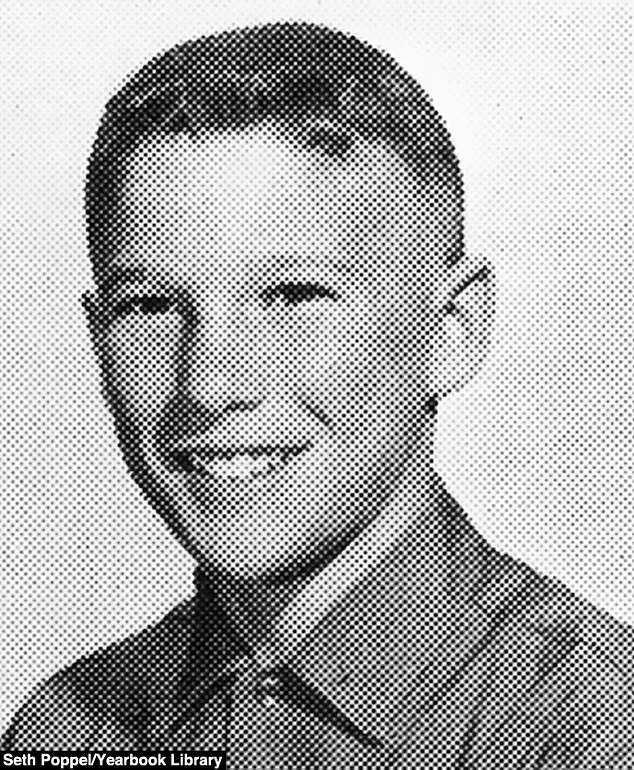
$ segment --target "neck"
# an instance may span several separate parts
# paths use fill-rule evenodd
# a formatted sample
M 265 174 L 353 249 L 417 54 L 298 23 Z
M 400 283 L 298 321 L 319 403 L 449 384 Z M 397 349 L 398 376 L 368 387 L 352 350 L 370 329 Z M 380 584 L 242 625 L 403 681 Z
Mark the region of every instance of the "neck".
M 248 580 L 227 576 L 214 579 L 214 593 L 239 637 L 249 648 L 254 649 L 267 639 L 276 620 L 281 613 L 300 592 L 317 570 L 278 582 L 261 579 Z

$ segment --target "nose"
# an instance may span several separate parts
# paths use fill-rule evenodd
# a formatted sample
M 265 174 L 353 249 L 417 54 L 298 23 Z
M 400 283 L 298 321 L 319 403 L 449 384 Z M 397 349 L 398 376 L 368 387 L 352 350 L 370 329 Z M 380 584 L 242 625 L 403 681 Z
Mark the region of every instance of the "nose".
M 258 330 L 257 320 L 247 308 L 235 305 L 221 308 L 217 305 L 212 311 L 193 319 L 185 339 L 182 360 L 182 386 L 187 399 L 195 402 L 206 411 L 218 414 L 229 410 L 253 408 L 264 399 L 266 386 L 266 361 Z

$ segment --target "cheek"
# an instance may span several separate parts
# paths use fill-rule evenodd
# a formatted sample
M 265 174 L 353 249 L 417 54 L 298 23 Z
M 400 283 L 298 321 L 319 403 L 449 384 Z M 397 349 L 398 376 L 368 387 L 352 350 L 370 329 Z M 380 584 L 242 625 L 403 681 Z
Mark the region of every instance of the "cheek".
M 160 412 L 174 390 L 177 376 L 177 357 L 180 331 L 177 319 L 149 322 L 142 319 L 138 321 L 127 321 L 114 324 L 108 332 L 105 341 L 103 355 L 105 376 L 109 389 L 116 394 L 116 408 L 122 409 L 131 420 L 138 422 L 148 419 Z
M 379 402 L 387 407 L 399 393 L 409 400 L 412 391 L 425 389 L 428 368 L 430 324 L 427 316 L 400 308 L 379 305 L 353 308 L 351 312 L 323 320 L 304 336 L 304 344 L 298 348 L 294 377 L 296 386 L 332 417 L 338 412 L 363 411 L 364 404 Z

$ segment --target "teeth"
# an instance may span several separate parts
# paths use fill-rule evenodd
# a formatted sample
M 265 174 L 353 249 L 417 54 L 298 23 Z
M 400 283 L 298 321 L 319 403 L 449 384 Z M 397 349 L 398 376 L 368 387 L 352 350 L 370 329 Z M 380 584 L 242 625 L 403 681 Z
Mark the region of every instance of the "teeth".
M 285 466 L 291 458 L 299 454 L 305 447 L 291 447 L 287 448 L 267 448 L 266 451 L 250 452 L 239 452 L 231 455 L 209 454 L 192 451 L 188 453 L 188 461 L 192 468 L 199 472 L 222 479 L 233 480 L 250 480 L 276 471 Z

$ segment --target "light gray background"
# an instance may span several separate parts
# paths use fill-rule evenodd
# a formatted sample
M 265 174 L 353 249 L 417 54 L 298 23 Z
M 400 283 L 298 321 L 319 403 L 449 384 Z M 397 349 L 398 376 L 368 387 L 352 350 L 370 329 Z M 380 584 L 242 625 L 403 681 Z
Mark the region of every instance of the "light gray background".
M 90 281 L 82 223 L 82 186 L 86 159 L 102 106 L 124 76 L 159 50 L 187 38 L 246 23 L 295 19 L 317 20 L 354 33 L 390 51 L 424 85 L 449 123 L 466 176 L 468 248 L 489 254 L 498 269 L 499 303 L 492 356 L 478 381 L 442 405 L 438 464 L 449 486 L 481 531 L 497 546 L 555 576 L 623 620 L 634 623 L 634 526 L 632 514 L 634 335 L 632 245 L 632 5 L 624 2 L 459 2 L 444 0 L 276 0 L 272 2 L 205 0 L 3 0 L 0 55 L 2 82 L 2 206 L 2 440 L 0 444 L 3 520 L 0 727 L 38 681 L 85 653 L 146 626 L 190 592 L 191 561 L 172 540 L 125 474 L 101 396 L 78 298 Z

